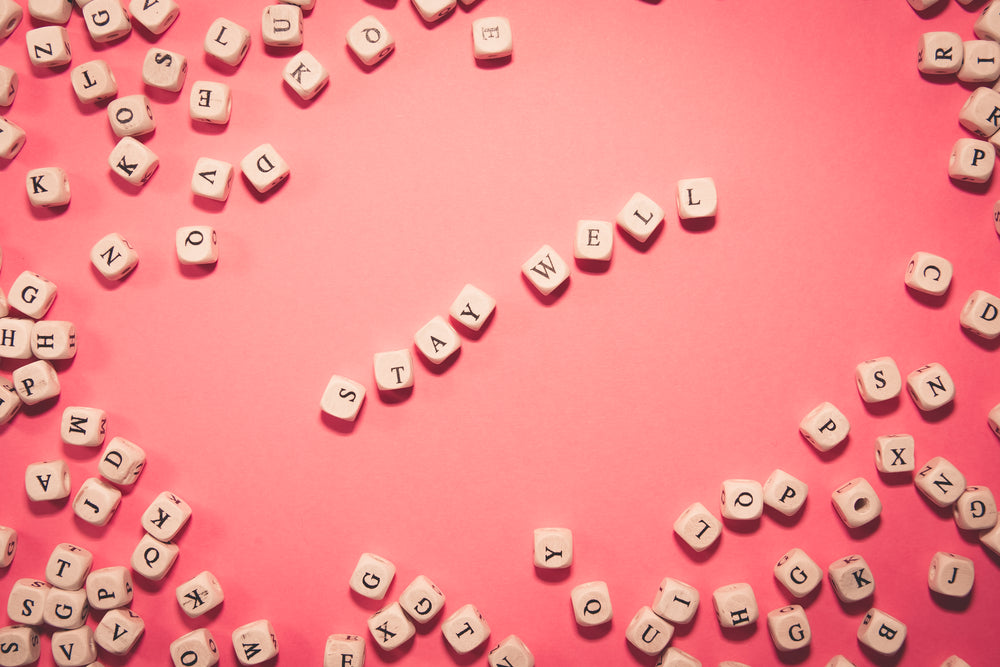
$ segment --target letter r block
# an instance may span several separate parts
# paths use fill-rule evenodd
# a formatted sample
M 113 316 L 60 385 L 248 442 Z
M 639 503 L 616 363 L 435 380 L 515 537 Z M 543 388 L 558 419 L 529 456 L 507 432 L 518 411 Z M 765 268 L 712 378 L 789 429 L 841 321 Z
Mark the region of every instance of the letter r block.
M 923 33 L 919 38 L 918 45 L 917 67 L 920 72 L 931 74 L 952 74 L 959 71 L 963 63 L 964 47 L 962 38 L 958 33 L 941 31 Z

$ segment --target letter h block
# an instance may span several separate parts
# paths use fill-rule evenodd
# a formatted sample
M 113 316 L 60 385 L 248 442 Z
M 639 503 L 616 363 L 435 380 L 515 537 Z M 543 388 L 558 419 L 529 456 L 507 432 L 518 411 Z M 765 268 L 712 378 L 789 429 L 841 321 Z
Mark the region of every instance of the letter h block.
M 718 622 L 722 628 L 731 628 L 754 624 L 759 619 L 759 610 L 752 587 L 746 583 L 735 583 L 716 589 L 713 593 L 713 602 Z

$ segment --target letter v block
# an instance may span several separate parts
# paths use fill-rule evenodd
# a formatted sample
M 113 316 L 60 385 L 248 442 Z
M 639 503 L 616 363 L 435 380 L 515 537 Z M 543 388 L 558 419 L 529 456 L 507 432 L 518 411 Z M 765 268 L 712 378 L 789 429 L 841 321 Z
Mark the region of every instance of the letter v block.
M 197 160 L 191 182 L 191 188 L 194 195 L 218 201 L 226 201 L 230 193 L 234 175 L 234 168 L 232 164 L 225 161 L 202 157 Z
M 550 294 L 566 281 L 570 275 L 569 265 L 548 245 L 544 245 L 522 265 L 522 273 L 542 295 Z
M 145 626 L 144 620 L 136 613 L 126 608 L 118 608 L 107 611 L 94 632 L 96 644 L 112 655 L 124 655 L 129 653 L 137 643 L 144 632 Z

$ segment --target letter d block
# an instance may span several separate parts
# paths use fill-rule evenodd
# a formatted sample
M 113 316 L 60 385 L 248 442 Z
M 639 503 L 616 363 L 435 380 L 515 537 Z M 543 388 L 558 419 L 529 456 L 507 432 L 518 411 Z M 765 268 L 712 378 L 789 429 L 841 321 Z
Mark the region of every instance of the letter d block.
M 389 651 L 399 647 L 415 635 L 415 627 L 404 612 L 397 601 L 378 611 L 368 619 L 368 628 L 377 645 L 383 649 Z
M 920 410 L 925 411 L 934 410 L 952 402 L 955 396 L 955 386 L 946 369 L 940 363 L 932 363 L 921 367 L 910 373 L 907 377 L 907 386 L 909 394 Z
M 602 581 L 595 581 L 577 585 L 571 592 L 571 601 L 577 625 L 587 627 L 600 625 L 608 622 L 612 619 L 613 613 L 609 591 L 606 583 Z
M 0 628 L 0 664 L 13 666 L 24 666 L 36 663 L 40 656 L 40 642 L 38 633 L 34 629 L 24 625 L 14 625 Z
M 171 642 L 169 649 L 174 667 L 214 667 L 219 661 L 218 647 L 211 633 L 207 629 L 201 628 L 188 633 Z
M 846 440 L 850 429 L 850 425 L 847 419 L 832 403 L 824 402 L 808 413 L 799 424 L 799 430 L 803 437 L 818 450 L 824 452 L 830 450 Z
M 133 185 L 140 186 L 145 185 L 159 166 L 159 159 L 153 151 L 137 140 L 128 136 L 121 139 L 109 155 L 108 163 L 113 173 Z
M 691 505 L 678 517 L 673 526 L 674 532 L 693 549 L 699 552 L 708 548 L 717 541 L 721 534 L 723 524 L 698 501 Z
M 365 659 L 365 642 L 361 636 L 346 634 L 333 634 L 328 637 L 325 645 L 323 667 L 360 667 L 364 665 Z
M 1000 334 L 1000 298 L 982 290 L 976 290 L 968 299 L 960 315 L 961 326 L 975 334 L 989 340 L 997 338 Z
M 260 664 L 278 655 L 278 644 L 272 624 L 266 618 L 241 626 L 232 632 L 232 641 L 236 655 L 241 665 L 247 666 Z
M 882 611 L 873 607 L 866 615 L 859 627 L 857 635 L 860 642 L 875 652 L 882 655 L 893 655 L 898 653 L 906 639 L 907 629 L 905 624 Z
M 135 483 L 145 466 L 146 456 L 141 447 L 121 437 L 115 437 L 105 447 L 98 465 L 98 472 L 107 480 L 120 485 L 129 486 Z
M 265 193 L 271 190 L 287 179 L 290 173 L 289 166 L 271 144 L 262 144 L 246 155 L 241 161 L 241 170 L 250 184 L 260 193 Z
M 445 597 L 442 591 L 427 577 L 423 575 L 418 575 L 399 596 L 399 604 L 412 620 L 423 625 L 432 620 L 443 608 L 445 601 Z
M 350 588 L 360 595 L 375 600 L 380 600 L 384 598 L 396 572 L 395 565 L 386 559 L 371 553 L 363 553 L 360 558 L 349 581 Z
M 759 610 L 752 587 L 746 583 L 735 583 L 716 589 L 713 593 L 713 603 L 720 626 L 724 628 L 738 627 L 755 623 L 759 617 Z
M 504 639 L 493 649 L 488 653 L 488 661 L 489 667 L 534 667 L 535 663 L 534 656 L 523 641 L 515 635 L 509 635 Z
M 644 606 L 638 611 L 629 624 L 626 630 L 626 639 L 639 650 L 648 655 L 656 655 L 663 652 L 673 635 L 674 629 L 669 623 L 655 614 L 650 607 Z
M 332 376 L 320 401 L 320 408 L 326 413 L 348 422 L 354 422 L 364 402 L 366 391 L 365 387 L 359 383 L 342 376 Z
M 915 477 L 914 482 L 917 487 L 931 502 L 940 507 L 947 507 L 956 502 L 966 490 L 966 481 L 964 475 L 952 464 L 942 457 L 935 457 L 922 467 Z
M 481 646 L 489 637 L 491 630 L 480 612 L 472 604 L 466 604 L 442 622 L 441 628 L 443 636 L 454 651 L 459 654 L 466 654 Z
M 811 642 L 811 630 L 804 608 L 798 605 L 792 605 L 768 612 L 767 622 L 769 633 L 777 650 L 785 652 L 792 651 L 808 646 Z

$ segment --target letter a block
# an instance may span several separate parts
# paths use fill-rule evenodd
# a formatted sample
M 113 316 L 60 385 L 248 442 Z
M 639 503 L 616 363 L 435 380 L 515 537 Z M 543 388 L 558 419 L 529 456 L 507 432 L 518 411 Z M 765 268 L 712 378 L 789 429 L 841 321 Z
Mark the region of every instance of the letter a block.
M 550 294 L 566 281 L 570 275 L 569 267 L 550 245 L 544 245 L 522 265 L 522 273 L 542 296 Z
M 461 340 L 455 330 L 440 316 L 435 316 L 414 335 L 415 346 L 425 358 L 433 364 L 438 365 L 443 363 L 461 348 Z
M 247 666 L 262 664 L 278 655 L 278 644 L 272 624 L 266 618 L 241 626 L 232 632 L 232 641 L 237 658 L 241 665 Z
M 884 655 L 894 655 L 901 649 L 907 634 L 907 629 L 905 624 L 886 613 L 876 608 L 872 608 L 866 615 L 859 627 L 857 635 L 860 642 L 875 652 Z
M 600 625 L 611 621 L 613 613 L 609 591 L 607 584 L 602 581 L 594 581 L 578 585 L 571 590 L 571 601 L 577 625 L 587 627 Z
M 914 482 L 917 487 L 931 502 L 940 507 L 947 507 L 958 501 L 966 489 L 966 478 L 952 463 L 942 457 L 934 457 L 923 466 L 915 477 Z
M 960 324 L 966 329 L 986 339 L 991 340 L 1000 336 L 1000 298 L 982 290 L 976 290 L 968 299 L 960 315 Z
M 570 567 L 573 561 L 573 543 L 572 532 L 569 528 L 551 527 L 534 529 L 534 567 L 545 569 L 562 569 Z
M 371 553 L 363 553 L 360 558 L 349 581 L 350 588 L 360 595 L 375 600 L 380 600 L 384 598 L 393 579 L 396 571 L 395 565 L 386 559 Z
M 466 604 L 442 622 L 441 628 L 443 636 L 454 651 L 459 654 L 466 654 L 481 646 L 489 637 L 491 630 L 480 612 L 472 604 Z
M 846 440 L 850 429 L 850 425 L 847 419 L 832 403 L 824 402 L 808 413 L 799 424 L 799 430 L 803 437 L 818 450 L 824 452 L 830 450 Z
M 692 549 L 699 552 L 708 548 L 717 541 L 721 534 L 722 522 L 713 515 L 701 503 L 696 502 L 686 509 L 675 522 L 673 528 L 676 534 L 682 538 Z
M 25 487 L 29 500 L 36 502 L 58 500 L 69 496 L 71 488 L 71 482 L 69 468 L 64 460 L 52 460 L 29 464 L 25 470 Z
M 943 552 L 937 552 L 933 556 L 929 566 L 928 577 L 928 583 L 930 590 L 946 596 L 958 598 L 965 597 L 972 591 L 975 577 L 974 562 L 969 558 L 951 553 Z
M 399 604 L 412 620 L 421 624 L 425 624 L 433 619 L 443 608 L 445 601 L 445 597 L 442 591 L 427 577 L 423 575 L 418 575 L 399 596 Z
M 262 144 L 246 155 L 241 161 L 240 165 L 243 173 L 250 184 L 260 193 L 265 193 L 276 187 L 287 179 L 290 173 L 289 166 L 271 144 Z
M 415 627 L 404 612 L 397 601 L 378 611 L 367 620 L 369 631 L 378 646 L 385 650 L 390 651 L 401 646 L 407 641 L 414 636 L 416 631 Z
M 365 660 L 365 642 L 361 636 L 347 634 L 333 634 L 328 636 L 325 646 L 323 667 L 363 667 Z
M 713 602 L 719 624 L 724 628 L 738 627 L 755 623 L 759 617 L 759 611 L 755 596 L 751 586 L 746 583 L 735 583 L 716 589 L 713 593 Z
M 674 629 L 668 622 L 656 615 L 650 607 L 644 605 L 633 617 L 626 630 L 626 638 L 635 648 L 648 655 L 656 655 L 663 652 L 673 635 Z
M 391 54 L 394 49 L 395 42 L 393 37 L 387 29 L 373 16 L 369 15 L 363 18 L 351 27 L 346 34 L 346 40 L 349 47 L 360 62 L 369 67 L 374 66 Z
M 784 652 L 796 650 L 808 646 L 811 642 L 811 630 L 804 608 L 798 605 L 791 605 L 769 612 L 767 616 L 768 630 L 775 648 Z
M 955 396 L 955 386 L 950 376 L 944 367 L 938 363 L 932 363 L 921 367 L 910 373 L 907 377 L 907 386 L 909 394 L 920 410 L 925 411 L 934 410 L 952 402 Z

